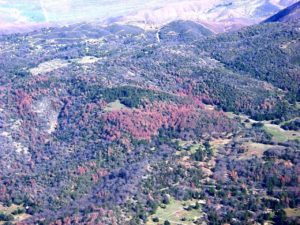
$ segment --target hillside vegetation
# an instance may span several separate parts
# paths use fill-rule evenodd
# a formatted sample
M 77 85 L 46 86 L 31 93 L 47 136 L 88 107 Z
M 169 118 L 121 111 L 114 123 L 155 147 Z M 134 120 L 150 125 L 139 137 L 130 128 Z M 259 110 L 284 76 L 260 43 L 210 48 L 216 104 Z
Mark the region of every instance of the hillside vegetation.
M 201 26 L 187 21 L 168 24 L 160 30 L 148 31 L 132 26 L 115 25 L 104 27 L 84 23 L 66 27 L 46 29 L 22 35 L 0 36 L 0 223 L 35 224 L 159 224 L 163 223 L 202 224 L 249 224 L 269 222 L 276 224 L 297 224 L 299 203 L 299 130 L 294 128 L 299 117 L 300 83 L 299 76 L 300 66 L 299 23 L 262 24 L 231 33 L 213 35 Z M 11 207 L 21 210 L 14 214 Z M 174 217 L 169 210 L 177 210 Z

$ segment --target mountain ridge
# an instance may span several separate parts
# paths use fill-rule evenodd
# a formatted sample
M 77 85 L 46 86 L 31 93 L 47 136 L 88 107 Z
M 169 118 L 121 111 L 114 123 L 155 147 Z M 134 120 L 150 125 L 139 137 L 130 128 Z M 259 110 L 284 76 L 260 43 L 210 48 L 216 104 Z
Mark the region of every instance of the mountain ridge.
M 122 23 L 127 23 L 139 26 L 145 29 L 153 27 L 160 27 L 174 20 L 190 20 L 204 25 L 213 31 L 218 33 L 227 31 L 240 29 L 240 28 L 258 23 L 289 5 L 290 4 L 296 2 L 295 0 L 287 2 L 270 0 L 266 1 L 262 1 L 258 0 L 254 1 L 227 1 L 213 0 L 208 2 L 190 1 L 172 2 L 156 8 L 137 11 L 127 16 L 122 16 L 116 19 L 117 22 Z
M 300 1 L 282 10 L 276 14 L 272 16 L 264 21 L 265 23 L 270 22 L 286 22 L 299 21 L 300 19 Z
M 84 2 L 81 0 L 65 0 L 58 2 L 53 2 L 41 1 L 34 4 L 30 5 L 14 0 L 10 3 L 6 0 L 0 1 L 0 33 L 13 33 L 30 31 L 44 27 L 70 25 L 74 23 L 88 21 L 95 21 L 100 24 L 104 25 L 114 22 L 137 25 L 144 29 L 147 28 L 160 27 L 174 20 L 191 20 L 202 24 L 215 32 L 222 32 L 230 30 L 236 30 L 242 27 L 261 22 L 263 20 L 284 8 L 296 2 L 296 0 L 283 1 L 279 0 L 260 0 L 232 1 L 228 0 L 182 1 L 175 0 L 161 1 L 150 1 L 144 4 L 135 0 L 131 0 L 126 4 L 116 1 L 109 2 L 105 1 L 102 5 L 92 0 L 88 0 Z M 107 11 L 111 12 L 108 15 Z

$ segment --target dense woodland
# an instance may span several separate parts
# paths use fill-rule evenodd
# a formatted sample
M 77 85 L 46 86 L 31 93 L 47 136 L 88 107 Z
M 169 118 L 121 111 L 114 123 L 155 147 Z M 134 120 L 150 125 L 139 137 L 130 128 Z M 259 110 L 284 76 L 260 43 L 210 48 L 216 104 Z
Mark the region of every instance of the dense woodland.
M 185 211 L 198 210 L 200 214 L 193 224 L 262 224 L 268 220 L 277 224 L 299 224 L 299 217 L 289 215 L 287 209 L 299 209 L 300 140 L 295 134 L 287 141 L 277 141 L 264 127 L 265 122 L 282 127 L 284 131 L 299 132 L 300 68 L 300 23 L 280 23 L 256 25 L 236 32 L 214 35 L 200 25 L 185 20 L 166 25 L 157 33 L 130 26 L 115 25 L 107 27 L 83 24 L 60 28 L 45 29 L 24 35 L 0 36 L 0 207 L 0 224 L 56 224 L 145 224 L 151 222 L 158 224 L 173 224 L 155 217 L 151 218 L 158 210 L 171 204 L 172 199 L 180 201 L 196 201 L 195 205 L 186 207 Z M 264 149 L 250 155 L 249 143 Z M 11 212 L 1 210 L 16 205 L 18 209 Z M 17 215 L 26 216 L 21 221 Z M 200 200 L 206 203 L 199 205 Z

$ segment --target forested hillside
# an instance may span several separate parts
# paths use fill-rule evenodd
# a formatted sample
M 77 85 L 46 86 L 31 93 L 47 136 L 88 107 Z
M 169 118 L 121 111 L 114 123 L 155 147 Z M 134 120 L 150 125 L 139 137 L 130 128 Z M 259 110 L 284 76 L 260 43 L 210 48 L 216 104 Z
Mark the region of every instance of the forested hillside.
M 164 26 L 159 30 L 145 31 L 134 26 L 116 25 L 105 27 L 84 23 L 61 28 L 51 28 L 22 35 L 0 36 L 0 224 L 178 224 L 249 224 L 269 222 L 276 224 L 297 224 L 299 220 L 299 203 L 300 135 L 299 131 L 300 103 L 300 22 L 265 24 L 257 25 L 234 32 L 216 35 L 200 25 L 189 21 L 177 21 Z

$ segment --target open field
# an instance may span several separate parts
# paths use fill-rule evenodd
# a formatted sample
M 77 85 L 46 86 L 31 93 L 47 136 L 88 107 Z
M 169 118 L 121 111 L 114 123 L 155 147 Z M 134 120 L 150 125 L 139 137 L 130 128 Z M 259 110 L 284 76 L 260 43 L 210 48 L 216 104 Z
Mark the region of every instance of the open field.
M 177 155 L 181 155 L 182 152 L 187 152 L 188 154 L 192 154 L 196 152 L 197 149 L 202 148 L 203 148 L 202 144 L 200 143 L 199 143 L 192 141 L 186 141 L 179 139 L 174 139 L 173 142 L 177 142 L 178 144 L 178 151 L 176 153 Z
M 279 147 L 279 146 L 270 145 L 258 143 L 248 142 L 247 142 L 243 144 L 243 148 L 244 147 L 246 151 L 238 158 L 243 159 L 248 159 L 252 157 L 253 156 L 262 157 L 264 152 L 270 148 Z
M 112 111 L 116 111 L 120 110 L 124 108 L 126 108 L 126 106 L 122 104 L 119 100 L 116 100 L 116 101 L 109 103 L 104 110 L 104 111 L 108 112 Z
M 300 208 L 290 209 L 292 208 L 286 208 L 285 211 L 287 215 L 287 217 L 296 217 L 300 218 Z
M 245 125 L 248 129 L 249 128 L 255 123 L 263 123 L 264 126 L 263 127 L 265 131 L 271 135 L 272 135 L 272 140 L 275 142 L 281 142 L 279 143 L 285 142 L 289 140 L 299 140 L 300 142 L 300 132 L 298 131 L 291 131 L 285 130 L 280 127 L 280 125 L 275 124 L 271 124 L 271 122 L 269 121 L 258 121 L 251 119 L 247 116 L 242 114 L 238 115 L 231 112 L 226 112 L 226 115 L 230 118 L 235 118 L 237 117 L 241 119 L 241 122 L 245 123 Z
M 194 206 L 196 203 L 196 201 L 179 201 L 172 199 L 170 199 L 170 204 L 166 205 L 166 208 L 162 208 L 160 207 L 158 208 L 156 213 L 150 217 L 148 223 L 147 221 L 147 225 L 155 225 L 162 224 L 167 220 L 172 224 L 192 225 L 194 221 L 202 216 L 202 214 L 201 209 L 194 209 L 188 210 L 184 208 L 190 206 L 188 205 Z M 152 218 L 158 218 L 160 222 L 153 222 Z
M 231 141 L 233 140 L 229 138 L 227 139 L 217 139 L 210 141 L 211 146 L 212 146 L 215 151 L 220 147 L 224 147 L 226 145 L 230 143 L 230 141 Z
M 267 132 L 272 135 L 272 137 L 273 141 L 280 142 L 284 142 L 290 140 L 299 140 L 300 142 L 300 132 L 298 131 L 287 131 L 283 129 L 278 125 L 270 124 L 268 123 L 264 123 L 264 128 L 266 131 Z
M 92 64 L 97 62 L 98 60 L 99 62 L 99 58 L 90 56 L 86 56 L 75 60 L 74 61 L 80 64 Z
M 30 69 L 31 74 L 35 76 L 37 75 L 46 73 L 54 71 L 54 70 L 62 68 L 68 66 L 69 64 L 68 62 L 63 60 L 57 59 L 49 61 L 45 62 L 44 62 L 38 65 L 38 67 Z

